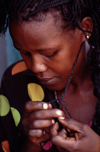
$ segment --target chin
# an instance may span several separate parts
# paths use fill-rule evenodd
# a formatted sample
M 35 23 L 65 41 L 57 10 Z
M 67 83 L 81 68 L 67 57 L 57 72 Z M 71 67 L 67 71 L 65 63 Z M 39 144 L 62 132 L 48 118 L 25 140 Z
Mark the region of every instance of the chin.
M 50 85 L 46 86 L 49 90 L 56 91 L 60 91 L 65 89 L 65 86 L 57 85 Z

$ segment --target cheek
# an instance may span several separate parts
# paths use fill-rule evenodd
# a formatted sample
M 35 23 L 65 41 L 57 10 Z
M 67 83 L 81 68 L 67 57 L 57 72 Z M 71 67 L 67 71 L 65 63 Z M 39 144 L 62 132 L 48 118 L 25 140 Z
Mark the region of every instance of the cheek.
M 65 82 L 66 83 L 65 81 L 68 79 L 72 69 L 72 66 L 69 66 L 69 64 L 65 62 L 55 62 L 57 63 L 51 66 L 53 67 L 49 67 L 49 70 L 47 70 L 53 73 L 55 73 L 55 75 L 61 79 L 61 81 Z
M 71 57 L 67 56 L 66 58 L 66 54 L 63 55 L 65 56 L 59 55 L 59 61 L 58 59 L 53 62 L 53 60 L 51 63 L 49 68 L 51 68 L 53 70 L 57 73 L 61 75 L 63 75 L 63 78 L 65 74 L 66 76 L 68 74 L 69 76 L 69 72 L 70 73 L 73 66 L 73 61 L 72 63 Z

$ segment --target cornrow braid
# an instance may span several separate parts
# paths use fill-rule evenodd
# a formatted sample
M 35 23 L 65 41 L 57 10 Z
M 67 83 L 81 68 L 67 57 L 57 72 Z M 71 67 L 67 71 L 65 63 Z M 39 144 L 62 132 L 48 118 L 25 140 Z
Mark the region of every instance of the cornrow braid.
M 46 12 L 50 11 L 50 8 L 54 8 L 55 10 L 59 10 L 63 16 L 63 20 L 68 22 L 66 23 L 69 23 L 63 28 L 67 28 L 70 25 L 71 28 L 73 29 L 77 27 L 78 28 L 82 31 L 86 38 L 86 32 L 92 34 L 89 40 L 88 41 L 88 42 L 90 46 L 90 50 L 88 54 L 88 59 L 90 63 L 90 67 L 93 72 L 92 79 L 95 85 L 94 93 L 97 98 L 98 103 L 97 104 L 96 109 L 96 113 L 94 117 L 93 124 L 92 128 L 100 135 L 100 0 L 50 0 L 7 0 L 9 1 L 7 6 L 8 14 L 8 18 L 14 19 L 18 21 L 20 21 L 20 14 L 22 18 L 22 20 L 28 21 L 30 17 L 34 17 L 35 16 L 41 12 Z M 80 23 L 84 17 L 88 17 L 92 18 L 93 22 L 93 31 L 92 33 L 89 31 L 85 31 L 81 28 Z

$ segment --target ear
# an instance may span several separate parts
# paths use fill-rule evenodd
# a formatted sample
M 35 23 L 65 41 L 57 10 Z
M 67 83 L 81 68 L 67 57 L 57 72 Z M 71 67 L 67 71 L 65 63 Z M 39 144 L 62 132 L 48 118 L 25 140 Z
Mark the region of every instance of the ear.
M 80 26 L 81 26 L 83 30 L 90 31 L 88 32 L 86 32 L 85 33 L 87 37 L 88 35 L 88 40 L 92 34 L 90 33 L 89 32 L 94 32 L 93 31 L 93 23 L 92 18 L 88 17 L 86 17 L 84 18 L 83 19 L 80 24 Z M 83 41 L 86 41 L 86 38 L 83 33 Z

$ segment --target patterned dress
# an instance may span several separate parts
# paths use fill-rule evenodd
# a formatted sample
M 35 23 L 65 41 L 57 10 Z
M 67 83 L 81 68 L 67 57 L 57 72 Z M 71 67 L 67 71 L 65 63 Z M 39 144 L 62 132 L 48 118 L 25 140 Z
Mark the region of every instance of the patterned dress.
M 54 93 L 49 90 L 40 84 L 38 80 L 30 70 L 28 70 L 23 60 L 18 62 L 10 66 L 5 72 L 3 76 L 1 85 L 0 94 L 0 137 L 1 145 L 4 151 L 18 152 L 23 144 L 26 140 L 26 135 L 25 135 L 23 127 L 21 121 L 24 109 L 25 103 L 30 100 L 34 102 L 35 101 L 41 101 L 48 102 L 53 99 L 54 99 Z M 45 146 L 43 150 L 42 151 L 56 151 L 58 150 L 53 147 L 52 149 L 52 145 L 50 141 L 45 145 Z M 54 106 L 56 107 L 57 102 Z M 8 147 L 7 149 L 4 147 Z

